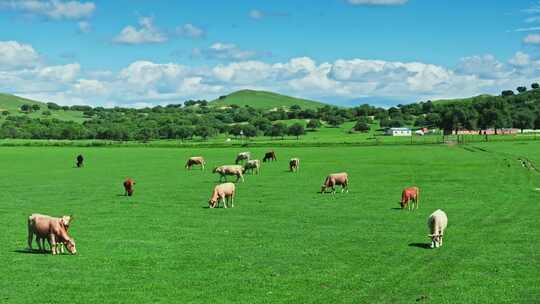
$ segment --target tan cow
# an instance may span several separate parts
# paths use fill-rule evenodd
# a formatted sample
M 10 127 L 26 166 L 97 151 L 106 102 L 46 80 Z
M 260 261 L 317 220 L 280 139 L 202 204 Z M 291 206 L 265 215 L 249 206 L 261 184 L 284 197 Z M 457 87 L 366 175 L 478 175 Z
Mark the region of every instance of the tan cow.
M 33 235 L 35 234 L 38 239 L 38 246 L 41 251 L 45 250 L 43 245 L 43 248 L 39 240 L 47 239 L 50 245 L 52 254 L 57 255 L 58 251 L 57 241 L 65 244 L 70 253 L 75 254 L 76 252 L 76 248 L 75 241 L 68 235 L 67 231 L 66 222 L 69 228 L 69 222 L 71 219 L 67 220 L 64 218 L 56 218 L 40 214 L 33 214 L 28 217 L 28 245 L 31 250 L 32 248 Z
M 249 152 L 242 152 L 238 154 L 235 161 L 235 164 L 239 164 L 240 161 L 249 161 L 251 158 L 251 153 Z
M 72 215 L 70 216 L 63 216 L 59 218 L 53 217 L 50 218 L 54 218 L 53 219 L 62 221 L 65 227 L 67 233 L 70 226 L 73 221 L 74 217 Z M 57 237 L 56 241 L 57 253 L 59 249 L 60 253 L 64 253 L 64 247 L 67 246 L 67 241 L 62 239 L 58 236 Z M 36 236 L 36 241 L 40 250 L 45 250 L 45 239 L 47 239 L 47 237 L 41 237 L 37 235 Z M 38 214 L 32 214 L 32 216 L 37 217 L 51 217 L 46 215 Z M 52 252 L 52 246 L 50 242 L 49 241 L 49 246 Z
M 327 188 L 331 188 L 332 190 L 332 194 L 335 194 L 336 191 L 335 186 L 337 185 L 341 186 L 341 192 L 343 193 L 345 189 L 348 194 L 348 182 L 349 184 L 348 174 L 344 172 L 341 173 L 336 173 L 328 175 L 324 183 L 321 188 L 321 193 L 325 192 Z
M 443 246 L 443 239 L 444 231 L 446 228 L 448 223 L 448 219 L 446 214 L 443 210 L 438 209 L 429 216 L 427 223 L 428 228 L 430 232 L 427 236 L 431 238 L 431 248 L 437 248 Z
M 254 171 L 255 171 L 258 176 L 260 169 L 260 161 L 258 160 L 249 160 L 244 166 L 244 172 L 247 172 L 249 169 L 253 175 Z
M 186 163 L 185 168 L 189 170 L 190 170 L 192 166 L 196 165 L 200 165 L 202 170 L 204 171 L 205 167 L 205 161 L 203 157 L 197 156 L 199 157 L 190 157 Z
M 299 170 L 299 168 L 300 160 L 297 158 L 291 158 L 289 162 L 289 168 L 291 172 L 295 172 Z
M 220 174 L 220 181 L 224 180 L 223 179 L 227 180 L 226 176 L 231 175 L 233 175 L 237 177 L 236 182 L 241 179 L 243 183 L 244 182 L 244 178 L 243 176 L 244 170 L 243 166 L 239 165 L 223 165 L 225 166 L 216 167 L 213 171 L 213 173 L 217 173 Z
M 228 203 L 230 202 L 230 207 L 234 207 L 235 186 L 234 183 L 227 182 L 229 183 L 218 184 L 220 185 L 215 186 L 212 196 L 209 201 L 209 207 L 212 208 L 219 207 L 219 201 L 223 202 L 224 208 L 227 208 Z

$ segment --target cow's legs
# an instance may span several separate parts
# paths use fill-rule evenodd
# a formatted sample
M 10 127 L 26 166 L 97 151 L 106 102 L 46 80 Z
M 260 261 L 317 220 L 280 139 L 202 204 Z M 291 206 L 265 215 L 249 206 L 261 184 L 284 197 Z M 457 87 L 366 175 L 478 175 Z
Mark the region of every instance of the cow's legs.
M 230 197 L 231 201 L 231 207 L 234 207 L 234 196 L 232 196 Z
M 52 234 L 49 234 L 49 240 L 53 256 L 57 254 L 56 247 L 56 237 L 54 233 L 50 233 Z
M 223 198 L 222 196 L 221 201 L 223 202 L 224 208 L 228 208 L 227 205 L 227 203 L 224 196 Z

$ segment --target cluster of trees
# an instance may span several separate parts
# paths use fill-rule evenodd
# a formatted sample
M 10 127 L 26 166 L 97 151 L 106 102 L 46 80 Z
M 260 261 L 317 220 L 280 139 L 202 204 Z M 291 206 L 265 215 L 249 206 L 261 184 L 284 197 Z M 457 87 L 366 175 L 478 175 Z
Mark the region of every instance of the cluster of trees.
M 382 127 L 394 127 L 411 126 L 443 129 L 447 132 L 463 129 L 473 130 L 493 128 L 497 129 L 514 127 L 522 129 L 535 128 L 540 129 L 540 86 L 535 83 L 530 91 L 523 87 L 517 87 L 518 95 L 509 90 L 502 92 L 501 96 L 480 96 L 469 99 L 444 102 L 433 102 L 429 101 L 393 107 L 387 109 L 366 105 L 349 108 L 341 108 L 333 106 L 324 106 L 316 110 L 292 106 L 287 110 L 282 109 L 267 111 L 247 106 L 243 107 L 233 106 L 226 108 L 211 107 L 205 100 L 189 100 L 183 105 L 171 105 L 140 109 L 118 108 L 107 109 L 102 107 L 78 106 L 60 106 L 54 103 L 48 103 L 46 112 L 74 110 L 83 112 L 87 120 L 82 124 L 43 117 L 34 119 L 24 116 L 14 116 L 4 113 L 5 119 L 0 128 L 0 138 L 60 139 L 99 139 L 124 140 L 177 139 L 184 140 L 196 137 L 206 139 L 221 134 L 237 137 L 249 138 L 262 135 L 274 138 L 282 138 L 286 135 L 298 137 L 305 134 L 306 130 L 316 130 L 324 124 L 331 127 L 338 127 L 345 122 L 350 121 L 355 122 L 353 130 L 359 132 L 367 132 L 376 119 Z M 20 108 L 26 113 L 39 110 L 39 105 L 24 105 Z M 283 123 L 292 119 L 306 123 Z

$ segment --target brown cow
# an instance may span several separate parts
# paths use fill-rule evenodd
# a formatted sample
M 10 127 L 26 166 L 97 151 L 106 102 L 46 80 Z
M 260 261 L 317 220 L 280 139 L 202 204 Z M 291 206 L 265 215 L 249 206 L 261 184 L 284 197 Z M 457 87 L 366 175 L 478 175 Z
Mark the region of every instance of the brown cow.
M 226 182 L 226 176 L 229 175 L 233 175 L 237 177 L 236 182 L 240 179 L 244 182 L 243 174 L 245 171 L 244 167 L 240 165 L 223 165 L 225 166 L 216 167 L 213 171 L 213 173 L 216 173 L 220 174 L 220 180 L 221 182 L 224 177 Z
M 348 182 L 349 184 L 348 174 L 344 172 L 340 173 L 336 173 L 328 175 L 324 183 L 321 188 L 321 192 L 319 193 L 324 193 L 328 187 L 332 189 L 332 194 L 335 194 L 336 191 L 335 188 L 336 185 L 340 185 L 342 189 L 341 190 L 342 194 L 345 189 L 348 194 Z
M 203 157 L 190 157 L 186 163 L 185 168 L 189 170 L 190 170 L 193 165 L 200 165 L 202 170 L 204 171 L 205 167 L 205 161 Z
M 223 202 L 224 209 L 228 207 L 227 206 L 230 200 L 231 207 L 235 207 L 234 206 L 235 184 L 228 182 L 215 186 L 212 196 L 209 201 L 209 207 L 212 208 L 219 207 L 219 201 Z
M 127 178 L 123 183 L 123 184 L 125 191 L 125 196 L 132 196 L 132 195 L 134 191 L 134 185 L 136 184 L 135 181 L 130 178 Z
M 76 248 L 75 241 L 68 235 L 65 218 L 54 218 L 49 216 L 38 214 L 33 214 L 28 217 L 28 245 L 31 250 L 32 248 L 33 235 L 35 234 L 38 239 L 38 248 L 43 251 L 44 249 L 39 242 L 39 239 L 47 238 L 50 245 L 52 254 L 55 255 L 58 253 L 57 241 L 65 243 L 68 250 L 71 254 L 76 254 Z
M 299 170 L 299 168 L 300 160 L 297 158 L 292 158 L 289 162 L 289 168 L 291 172 L 294 172 Z
M 277 161 L 277 159 L 274 151 L 272 149 L 272 151 L 265 153 L 265 155 L 263 159 L 263 162 L 272 161 Z
M 407 188 L 406 188 L 402 191 L 402 195 L 400 203 L 401 208 L 403 209 L 407 207 L 407 205 L 409 210 L 413 209 L 417 209 L 418 209 L 419 205 L 419 192 L 420 192 L 418 187 L 409 187 Z M 408 204 L 412 201 L 414 203 L 410 204 Z M 417 207 L 412 206 L 414 204 Z

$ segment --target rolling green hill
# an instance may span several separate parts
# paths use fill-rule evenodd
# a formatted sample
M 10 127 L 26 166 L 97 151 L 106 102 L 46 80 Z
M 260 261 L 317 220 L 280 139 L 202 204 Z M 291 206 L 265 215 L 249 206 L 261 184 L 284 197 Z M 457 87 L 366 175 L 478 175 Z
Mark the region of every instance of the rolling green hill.
M 50 111 L 52 115 L 43 115 L 43 112 L 48 110 L 46 103 L 36 101 L 9 94 L 0 93 L 0 112 L 8 111 L 10 116 L 17 115 L 26 115 L 31 118 L 53 118 L 70 121 L 83 122 L 85 119 L 82 112 L 78 111 L 67 110 L 62 110 Z M 20 108 L 23 104 L 27 104 L 32 105 L 36 104 L 40 106 L 40 110 L 27 114 L 23 113 Z M 0 122 L 7 116 L 1 115 L 0 114 Z
M 458 104 L 469 104 L 481 101 L 488 100 L 486 99 L 500 98 L 500 96 L 495 96 L 487 94 L 483 94 L 477 96 L 465 98 L 447 99 L 436 100 L 432 101 L 435 104 L 443 105 Z
M 293 105 L 298 105 L 303 109 L 316 109 L 325 106 L 326 104 L 320 102 L 283 95 L 266 91 L 246 90 L 243 90 L 234 92 L 226 96 L 210 102 L 211 105 L 218 106 L 236 105 L 241 106 L 248 105 L 255 108 L 261 109 L 288 108 Z

